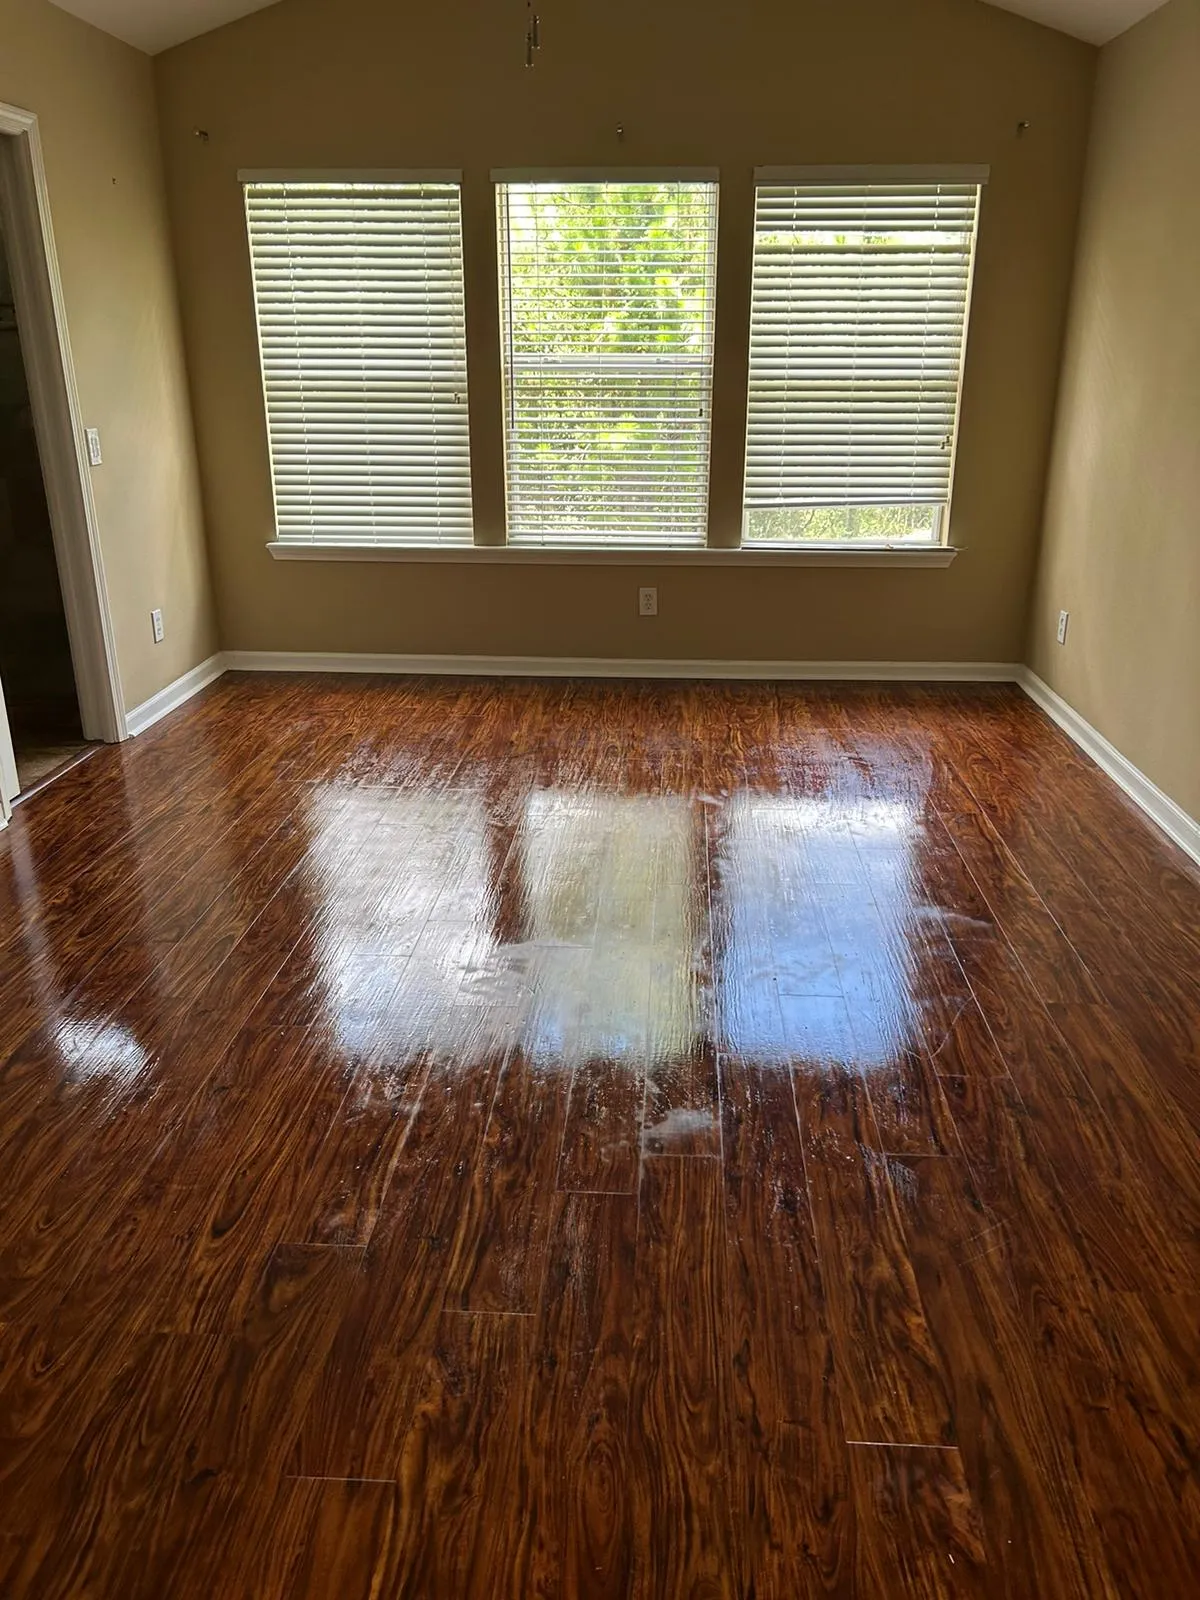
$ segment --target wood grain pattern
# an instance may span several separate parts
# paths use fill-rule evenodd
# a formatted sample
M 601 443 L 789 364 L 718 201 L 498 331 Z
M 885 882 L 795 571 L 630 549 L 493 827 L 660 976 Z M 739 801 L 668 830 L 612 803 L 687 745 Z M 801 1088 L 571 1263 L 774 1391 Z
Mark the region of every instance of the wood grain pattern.
M 729 1420 L 724 1328 L 725 1300 L 722 1249 L 721 1173 L 715 1162 L 656 1156 L 644 1161 L 640 1198 L 630 1448 L 632 1504 L 636 1566 L 633 1594 L 639 1597 L 664 1595 L 721 1596 L 734 1594 L 737 1534 L 729 1494 L 727 1457 Z
M 869 1105 L 864 1087 L 852 1073 L 819 1081 L 798 1074 L 795 1086 L 808 1175 L 808 1195 L 824 1279 L 836 1364 L 845 1376 L 839 1387 L 846 1438 L 854 1443 L 949 1446 L 955 1442 L 954 1425 L 943 1374 L 930 1336 L 902 1233 L 887 1159 L 878 1153 L 878 1137 L 862 1110 Z
M 630 1497 L 629 1437 L 634 1330 L 629 1312 L 636 1293 L 638 1201 L 635 1195 L 561 1194 L 556 1203 L 550 1240 L 547 1282 L 536 1329 L 523 1426 L 533 1531 L 526 1563 L 513 1575 L 512 1596 L 564 1592 L 584 1599 L 628 1592 L 633 1574 L 633 1533 Z
M 138 740 L 95 754 L 22 804 L 0 842 L 0 1592 L 6 1600 L 804 1600 L 811 1596 L 1191 1600 L 1200 1568 L 1200 1166 L 1200 876 L 1027 701 L 1010 687 L 604 683 L 229 675 Z
M 854 1591 L 863 1595 L 889 1592 L 932 1600 L 987 1594 L 989 1579 L 979 1517 L 966 1482 L 958 1449 L 874 1447 L 851 1445 L 848 1450 L 855 1507 L 863 1534 L 856 1552 Z
M 533 1313 L 541 1300 L 552 1197 L 565 1118 L 569 1082 L 563 1074 L 543 1072 L 521 1052 L 515 1052 L 505 1064 L 492 1105 L 474 1178 L 458 1228 L 455 1249 L 449 1265 L 446 1306 L 463 1311 Z
M 425 1079 L 365 1261 L 364 1276 L 340 1328 L 298 1444 L 293 1469 L 304 1475 L 337 1478 L 392 1478 L 396 1473 L 406 1435 L 426 1377 L 444 1302 L 451 1254 L 479 1153 L 499 1065 L 468 1076 L 434 1067 Z
M 389 1592 L 426 1597 L 449 1594 L 481 1599 L 508 1592 L 507 1576 L 525 1564 L 525 1545 L 534 1533 L 526 1508 L 527 1480 L 521 1470 L 523 1445 L 520 1418 L 531 1356 L 529 1319 L 447 1312 L 441 1320 L 416 1413 L 406 1439 L 398 1473 L 403 1519 L 397 1535 L 395 1571 L 388 1576 Z
M 743 1590 L 762 1598 L 839 1591 L 852 1563 L 853 1529 L 847 1456 L 837 1398 L 834 1348 L 808 1198 L 804 1156 L 790 1072 L 731 1057 L 726 1061 L 724 1113 L 727 1315 L 730 1350 L 735 1510 L 741 1550 Z
M 127 1570 L 173 1479 L 207 1483 L 238 1472 L 247 1478 L 262 1473 L 272 1455 L 295 1436 L 359 1264 L 357 1252 L 284 1245 L 272 1254 L 241 1327 L 227 1339 L 155 1334 L 121 1344 L 109 1360 L 111 1379 L 91 1420 L 77 1432 L 53 1489 L 54 1519 L 41 1518 L 25 1549 L 22 1581 L 31 1593 L 57 1596 L 91 1593 L 104 1584 L 140 1584 Z
M 616 1063 L 595 1058 L 579 1065 L 573 1073 L 567 1119 L 563 1137 L 557 1179 L 559 1189 L 566 1191 L 624 1194 L 636 1192 L 640 1165 L 640 1146 L 646 1085 L 644 1065 L 639 1066 L 635 1058 Z
M 949 1381 L 966 1481 L 977 1509 L 994 1592 L 1014 1596 L 1039 1591 L 1083 1597 L 1110 1593 L 1104 1565 L 1098 1556 L 1074 1462 L 1054 1418 L 1038 1371 L 1039 1291 L 1056 1281 L 1064 1247 L 1038 1238 L 1039 1255 L 1031 1259 L 1021 1253 L 1030 1235 L 1007 1225 L 982 1203 L 968 1165 L 961 1160 L 922 1157 L 892 1160 L 891 1169 L 909 1252 L 931 1333 Z M 992 1103 L 995 1090 L 963 1080 L 968 1092 Z

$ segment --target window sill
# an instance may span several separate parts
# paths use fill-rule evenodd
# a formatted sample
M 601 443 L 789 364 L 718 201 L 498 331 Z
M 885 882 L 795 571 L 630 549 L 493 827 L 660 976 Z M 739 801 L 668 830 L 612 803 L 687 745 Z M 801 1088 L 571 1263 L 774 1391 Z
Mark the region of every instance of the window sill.
M 396 546 L 325 544 L 296 544 L 273 541 L 267 547 L 273 558 L 280 561 L 510 565 L 583 565 L 735 567 L 869 567 L 946 568 L 952 563 L 959 551 L 953 546 L 873 547 L 805 546 L 718 548 L 529 547 L 464 545 Z

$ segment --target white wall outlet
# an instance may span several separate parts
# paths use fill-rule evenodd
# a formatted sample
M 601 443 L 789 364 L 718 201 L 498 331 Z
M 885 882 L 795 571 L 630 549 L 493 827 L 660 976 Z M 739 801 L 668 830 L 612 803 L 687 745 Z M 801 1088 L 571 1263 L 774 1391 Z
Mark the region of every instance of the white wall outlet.
M 99 429 L 90 427 L 85 430 L 89 461 L 91 465 L 96 466 L 102 464 L 102 455 Z
M 638 592 L 639 600 L 639 615 L 646 617 L 658 616 L 658 592 L 656 587 L 641 587 Z
M 151 613 L 152 627 L 154 640 L 157 644 L 163 642 L 164 636 L 164 631 L 163 614 L 161 609 L 154 609 Z
M 1057 641 L 1059 645 L 1065 645 L 1067 639 L 1069 623 L 1069 612 L 1065 610 L 1061 610 L 1059 614 L 1057 629 Z

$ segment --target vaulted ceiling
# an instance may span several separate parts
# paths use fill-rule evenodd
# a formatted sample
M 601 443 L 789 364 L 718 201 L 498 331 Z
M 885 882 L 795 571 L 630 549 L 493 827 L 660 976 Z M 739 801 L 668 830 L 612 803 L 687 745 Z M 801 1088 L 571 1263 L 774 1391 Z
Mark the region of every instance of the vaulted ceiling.
M 273 3 L 278 0 L 55 0 L 62 8 L 152 55 Z M 1103 44 L 1155 9 L 1163 0 L 984 0 L 1091 43 Z
M 988 2 L 1093 44 L 1106 43 L 1158 8 L 1165 0 L 986 0 Z
M 277 0 L 53 0 L 63 9 L 151 55 L 273 4 Z

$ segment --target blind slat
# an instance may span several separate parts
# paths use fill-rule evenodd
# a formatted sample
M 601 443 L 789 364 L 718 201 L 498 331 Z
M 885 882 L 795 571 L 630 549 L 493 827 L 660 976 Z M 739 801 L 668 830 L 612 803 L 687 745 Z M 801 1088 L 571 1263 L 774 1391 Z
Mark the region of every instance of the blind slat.
M 706 536 L 714 313 L 717 189 L 710 181 L 502 182 L 497 186 L 502 294 L 508 536 L 513 545 L 598 543 L 665 547 L 703 545 Z
M 283 543 L 471 543 L 472 532 L 460 192 L 451 182 L 247 182 L 245 194 L 276 510 L 276 538 Z
M 933 537 L 949 496 L 980 184 L 930 181 L 894 183 L 769 183 L 757 188 L 751 308 L 749 399 L 745 498 L 748 539 L 815 536 L 803 531 L 811 522 L 827 537 L 879 536 L 880 520 L 856 516 L 864 508 L 921 508 L 929 517 L 899 517 L 900 537 Z

